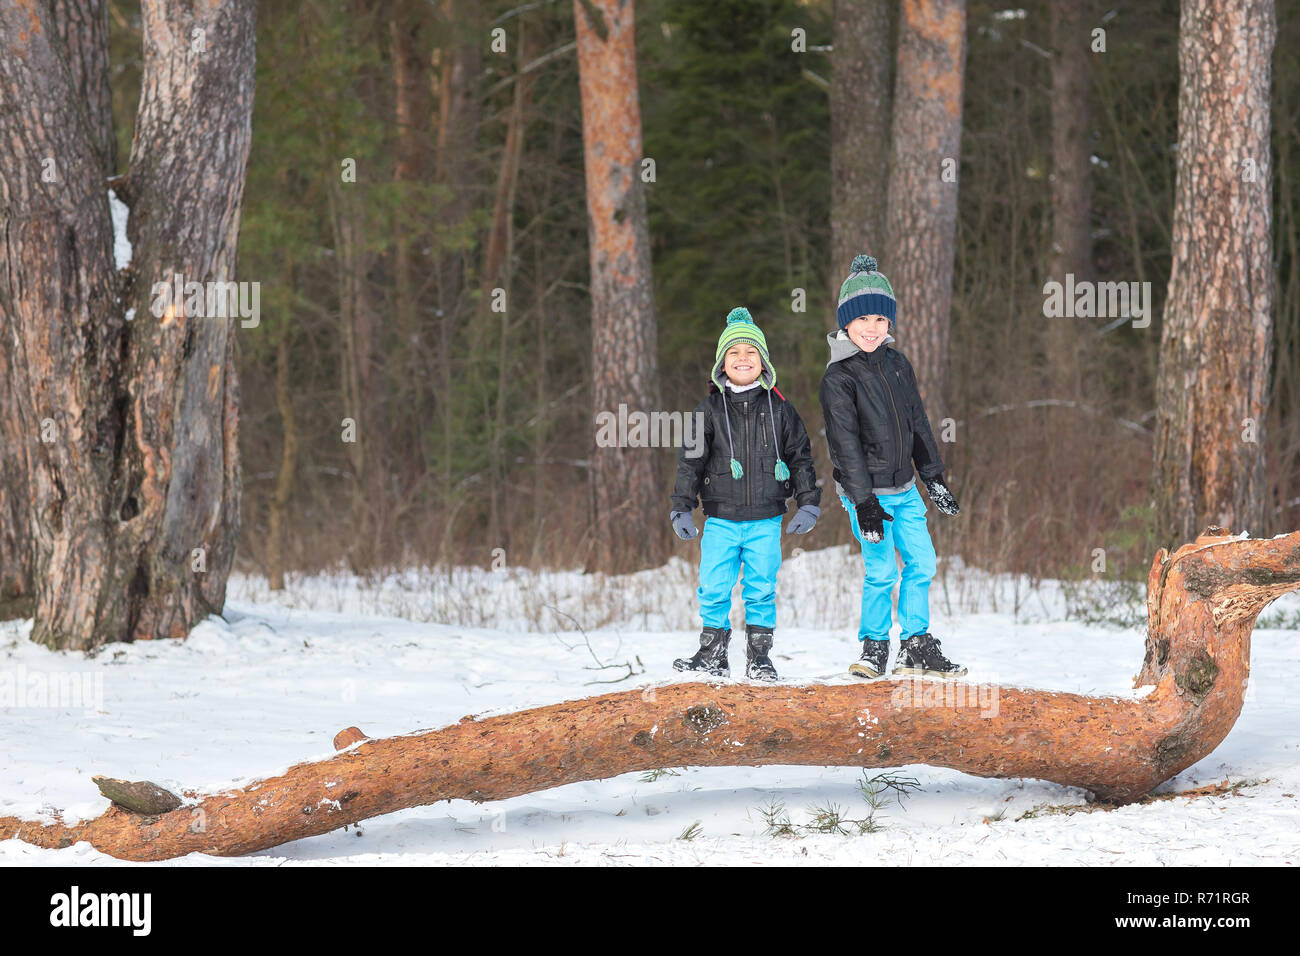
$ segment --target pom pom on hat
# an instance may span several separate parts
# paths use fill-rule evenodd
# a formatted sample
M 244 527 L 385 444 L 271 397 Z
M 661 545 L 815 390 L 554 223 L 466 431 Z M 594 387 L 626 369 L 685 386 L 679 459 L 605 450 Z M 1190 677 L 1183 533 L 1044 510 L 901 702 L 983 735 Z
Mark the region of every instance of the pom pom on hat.
M 869 255 L 861 254 L 854 257 L 850 266 L 851 272 L 841 286 L 836 313 L 837 323 L 842 330 L 855 318 L 870 315 L 884 315 L 892 323 L 896 320 L 897 304 L 892 288 L 887 278 L 879 272 L 877 260 Z
M 726 324 L 730 325 L 736 323 L 747 323 L 754 324 L 752 317 L 748 309 L 742 306 L 734 308 L 729 312 L 726 318 Z

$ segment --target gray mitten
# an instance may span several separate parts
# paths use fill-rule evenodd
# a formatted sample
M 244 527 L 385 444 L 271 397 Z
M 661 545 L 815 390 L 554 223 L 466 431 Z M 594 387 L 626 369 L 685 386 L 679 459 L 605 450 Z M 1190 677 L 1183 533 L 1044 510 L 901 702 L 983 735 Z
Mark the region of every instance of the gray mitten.
M 960 509 L 957 501 L 951 492 L 940 478 L 925 482 L 928 490 L 930 499 L 943 514 L 951 516 L 958 515 Z
M 698 536 L 699 532 L 695 526 L 690 512 L 674 511 L 670 513 L 673 530 L 682 540 L 689 540 Z
M 812 505 L 806 505 L 800 507 L 786 529 L 787 534 L 805 534 L 811 531 L 814 527 L 820 514 L 820 508 Z

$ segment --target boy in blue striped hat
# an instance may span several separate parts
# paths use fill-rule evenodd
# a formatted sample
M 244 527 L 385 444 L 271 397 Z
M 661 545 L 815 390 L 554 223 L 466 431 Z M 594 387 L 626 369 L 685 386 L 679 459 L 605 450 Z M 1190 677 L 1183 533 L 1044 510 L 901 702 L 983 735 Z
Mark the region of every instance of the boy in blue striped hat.
M 916 473 L 926 485 L 931 500 L 944 515 L 959 514 L 958 502 L 943 482 L 944 466 L 923 405 L 912 366 L 903 353 L 891 347 L 897 307 L 892 287 L 871 256 L 861 255 L 854 258 L 848 277 L 842 285 L 837 311 L 838 330 L 827 335 L 831 355 L 819 390 L 836 487 L 862 551 L 865 568 L 858 639 L 863 643 L 861 656 L 848 671 L 870 680 L 886 674 L 892 618 L 891 593 L 896 581 L 900 588 L 898 607 L 902 636 L 893 674 L 956 678 L 967 670 L 949 661 L 929 629 L 928 589 L 938 563 L 926 522 L 926 506 L 916 487 Z M 896 549 L 903 561 L 901 575 L 895 560 Z
M 799 509 L 785 531 L 792 534 L 808 534 L 818 520 L 820 498 L 808 435 L 797 411 L 776 388 L 776 375 L 764 336 L 746 308 L 738 307 L 729 313 L 715 353 L 709 394 L 695 409 L 695 421 L 703 421 L 704 450 L 693 458 L 685 445 L 679 458 L 670 516 L 674 530 L 683 540 L 699 535 L 690 514 L 700 500 L 706 518 L 701 544 L 698 597 L 703 625 L 698 652 L 691 658 L 674 660 L 676 670 L 698 670 L 717 676 L 728 676 L 731 594 L 743 564 L 748 678 L 774 681 L 778 676 L 769 656 L 776 621 L 775 598 L 777 574 L 781 561 L 781 517 L 787 512 L 787 498 L 795 497 Z

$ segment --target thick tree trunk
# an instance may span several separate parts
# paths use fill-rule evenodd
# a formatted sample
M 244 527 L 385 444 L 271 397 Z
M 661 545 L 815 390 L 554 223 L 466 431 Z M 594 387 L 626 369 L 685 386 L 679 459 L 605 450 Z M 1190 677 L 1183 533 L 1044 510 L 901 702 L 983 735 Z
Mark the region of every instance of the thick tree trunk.
M 890 277 L 898 302 L 899 337 L 914 367 L 923 401 L 932 422 L 944 416 L 954 261 L 965 56 L 966 0 L 902 0 L 894 97 L 886 227 L 889 247 L 877 256 L 883 272 Z
M 113 472 L 112 454 L 121 432 L 116 385 L 123 320 L 103 166 L 48 7 L 40 3 L 29 9 L 3 3 L 0 8 L 0 237 L 4 245 L 0 291 L 9 408 L 5 417 L 6 459 L 12 448 L 21 459 L 5 471 L 7 508 L 25 510 L 19 521 L 29 550 L 17 559 L 30 562 L 37 639 L 82 648 L 96 643 L 96 609 L 111 566 L 111 536 L 102 519 L 105 494 Z M 90 564 L 83 580 L 77 570 L 79 561 Z
M 1179 135 L 1173 233 L 1173 260 L 1161 334 L 1153 489 L 1161 540 L 1177 540 L 1202 523 L 1259 529 L 1263 524 L 1265 421 L 1268 409 L 1272 342 L 1273 264 L 1271 239 L 1270 64 L 1276 33 L 1273 0 L 1183 0 L 1180 25 Z
M 885 225 L 891 119 L 893 49 L 890 38 L 894 4 L 888 0 L 834 0 L 832 74 L 829 98 L 831 129 L 831 263 L 832 303 L 854 255 L 864 253 L 886 256 Z
M 1260 610 L 1277 597 L 1300 586 L 1300 531 L 1270 539 L 1232 538 L 1214 528 L 1170 557 L 1162 548 L 1149 571 L 1147 654 L 1134 685 L 1155 685 L 1145 697 L 1130 699 L 908 679 L 849 685 L 775 686 L 744 682 L 672 684 L 649 691 L 638 689 L 478 720 L 472 717 L 433 732 L 370 740 L 354 727 L 339 733 L 334 746 L 351 749 L 323 761 L 296 765 L 280 775 L 222 794 L 185 793 L 186 806 L 147 816 L 114 805 L 98 818 L 70 825 L 0 817 L 0 832 L 44 847 L 65 847 L 83 839 L 103 852 L 125 859 L 155 861 L 194 852 L 235 856 L 330 831 L 374 816 L 447 799 L 497 800 L 575 782 L 668 766 L 745 766 L 790 765 L 877 767 L 921 763 L 996 778 L 1032 777 L 1087 789 L 1108 802 L 1131 802 L 1215 750 L 1239 716 L 1248 679 L 1250 633 Z M 150 785 L 110 781 L 112 798 L 135 806 L 142 793 L 153 808 L 172 802 Z
M 6 342 L 0 349 L 0 619 L 31 616 L 34 605 L 33 559 L 27 510 L 27 460 L 34 447 L 33 436 L 24 431 L 21 413 L 9 389 L 17 374 Z M 113 124 L 109 70 L 107 3 L 102 0 L 54 0 L 49 6 L 49 16 L 68 61 L 70 85 L 85 108 L 86 132 L 97 154 L 103 177 L 112 176 L 116 170 L 116 143 Z M 29 171 L 46 177 L 51 188 L 57 188 L 63 174 L 53 154 L 42 158 L 42 167 Z M 0 242 L 0 275 L 7 273 L 7 243 Z M 71 111 L 64 118 L 76 121 Z
M 1091 151 L 1089 141 L 1091 88 L 1089 10 L 1092 0 L 1059 0 L 1051 6 L 1052 47 L 1052 81 L 1051 104 L 1052 130 L 1052 232 L 1048 260 L 1048 278 L 1064 284 L 1069 273 L 1077 280 L 1091 280 Z M 1064 400 L 1081 400 L 1084 386 L 1079 350 L 1085 339 L 1085 319 L 1070 317 L 1045 318 L 1046 364 L 1051 391 Z
M 238 444 L 238 386 L 234 350 L 235 320 L 164 313 L 159 319 L 150 310 L 152 284 L 177 275 L 204 282 L 233 282 L 253 105 L 255 56 L 254 3 L 228 0 L 193 9 L 178 0 L 145 0 L 142 9 L 145 61 L 130 166 L 134 202 L 130 227 L 136 270 L 126 381 L 131 383 L 116 504 L 122 517 L 117 559 L 119 568 L 134 568 L 133 585 L 139 595 L 129 613 L 132 637 L 182 637 L 202 618 L 221 609 L 240 528 L 240 478 Z M 140 512 L 128 520 L 133 496 Z M 207 570 L 196 571 L 194 561 L 199 554 Z M 206 51 L 195 52 L 201 37 Z
M 574 0 L 581 93 L 589 234 L 592 313 L 593 401 L 595 414 L 618 414 L 620 405 L 647 414 L 658 408 L 657 338 L 651 275 L 651 255 L 644 186 L 641 177 L 642 143 L 634 32 L 633 0 Z M 658 564 L 666 546 L 664 489 L 656 479 L 654 451 L 648 448 L 593 447 L 591 474 L 594 514 L 592 547 L 587 567 L 615 573 Z
M 132 282 L 118 275 L 104 176 L 105 158 L 46 6 L 0 5 L 0 230 L 5 245 L 0 294 L 14 428 L 26 441 L 25 486 L 12 496 L 26 504 L 35 586 L 33 639 L 51 646 L 84 649 L 107 641 L 182 636 L 202 617 L 221 607 L 239 525 L 237 402 L 232 332 L 236 319 L 188 315 L 182 302 L 153 315 L 153 283 L 231 281 L 253 105 L 253 5 L 231 1 L 191 12 L 185 4 L 148 0 L 142 6 L 145 66 L 126 194 L 131 208 Z M 41 179 L 45 160 L 53 160 L 57 180 Z

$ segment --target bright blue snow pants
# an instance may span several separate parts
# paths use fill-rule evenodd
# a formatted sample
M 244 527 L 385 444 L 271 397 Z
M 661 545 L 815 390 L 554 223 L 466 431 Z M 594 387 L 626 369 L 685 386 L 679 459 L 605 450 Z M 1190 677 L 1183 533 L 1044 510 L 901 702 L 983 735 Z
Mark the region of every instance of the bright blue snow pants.
M 896 548 L 903 561 L 898 608 L 902 639 L 929 630 L 929 588 L 937 567 L 936 553 L 926 525 L 926 504 L 914 484 L 909 490 L 898 494 L 876 496 L 885 512 L 893 517 L 893 521 L 883 521 L 883 533 L 881 542 L 874 543 L 863 541 L 853 502 L 841 494 L 841 502 L 848 513 L 853 533 L 861 545 L 865 568 L 858 639 L 889 640 L 892 621 L 891 591 L 900 577 L 895 556 Z
M 704 627 L 728 628 L 732 593 L 743 563 L 744 573 L 742 589 L 746 625 L 773 628 L 776 623 L 775 598 L 778 570 L 782 561 L 780 535 L 782 515 L 768 519 L 737 521 L 713 517 L 706 518 L 701 539 L 700 584 L 697 593 Z

